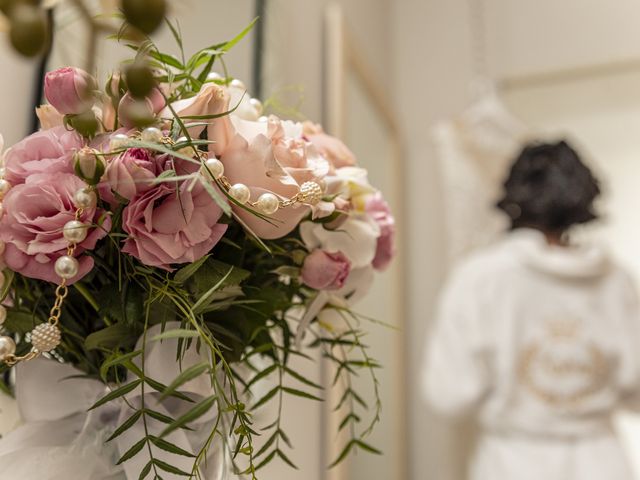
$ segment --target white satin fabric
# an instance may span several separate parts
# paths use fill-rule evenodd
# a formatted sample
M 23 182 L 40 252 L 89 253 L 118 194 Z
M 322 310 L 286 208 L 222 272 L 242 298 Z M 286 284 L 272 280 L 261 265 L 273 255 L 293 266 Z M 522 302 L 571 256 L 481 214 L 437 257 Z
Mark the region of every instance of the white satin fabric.
M 89 408 L 100 398 L 110 391 L 99 381 L 83 378 L 73 378 L 82 373 L 72 367 L 43 357 L 17 366 L 16 396 L 23 424 L 0 440 L 0 480 L 137 480 L 150 457 L 146 448 L 122 466 L 115 466 L 117 459 L 136 442 L 146 435 L 141 421 L 112 442 L 104 442 L 118 425 L 135 413 L 124 401 L 111 402 L 100 408 L 88 412 Z M 180 373 L 180 364 L 176 361 L 177 339 L 147 341 L 145 365 L 145 375 L 167 385 Z M 194 431 L 176 430 L 165 439 L 190 452 L 197 453 L 210 432 L 215 420 L 215 414 L 213 410 L 190 425 Z M 230 466 L 226 450 L 218 438 L 211 449 L 201 474 L 205 480 L 221 480 L 226 478 Z M 190 408 L 185 402 L 168 400 L 158 404 L 156 393 L 149 392 L 148 386 L 144 398 L 147 407 L 176 418 Z M 185 384 L 180 390 L 198 401 L 212 394 L 212 388 L 206 376 L 202 376 Z M 188 472 L 192 469 L 193 459 L 177 455 L 152 447 L 154 457 Z M 183 369 L 200 362 L 204 357 L 191 348 L 181 363 Z M 148 433 L 159 436 L 166 425 L 147 417 Z M 138 389 L 127 395 L 127 401 L 133 405 L 141 405 L 142 391 Z M 162 478 L 170 480 L 186 478 L 162 471 Z M 160 326 L 149 329 L 147 340 L 160 333 Z M 177 324 L 167 324 L 166 329 L 178 328 Z

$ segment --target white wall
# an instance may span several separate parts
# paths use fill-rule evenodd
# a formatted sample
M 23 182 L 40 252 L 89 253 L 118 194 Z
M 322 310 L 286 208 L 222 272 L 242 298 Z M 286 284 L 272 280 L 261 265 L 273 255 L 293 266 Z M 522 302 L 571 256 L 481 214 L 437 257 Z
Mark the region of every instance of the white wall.
M 394 3 L 392 25 L 395 33 L 392 70 L 395 76 L 394 93 L 404 129 L 407 167 L 405 175 L 407 229 L 409 234 L 405 247 L 408 260 L 407 292 L 409 315 L 407 320 L 409 357 L 408 385 L 409 395 L 408 413 L 411 419 L 410 446 L 410 478 L 417 480 L 446 480 L 458 478 L 464 467 L 458 452 L 460 433 L 429 413 L 419 394 L 419 374 L 426 331 L 431 320 L 434 301 L 444 274 L 445 252 L 445 239 L 443 233 L 443 220 L 446 213 L 439 194 L 438 174 L 430 137 L 430 128 L 439 120 L 450 117 L 466 106 L 468 99 L 468 84 L 471 77 L 467 2 L 463 0 L 431 1 L 417 0 L 404 0 Z
M 406 185 L 410 234 L 407 245 L 410 271 L 408 279 L 410 314 L 410 414 L 412 419 L 411 480 L 463 479 L 465 445 L 468 438 L 433 417 L 419 398 L 417 384 L 425 332 L 431 319 L 435 295 L 444 276 L 445 240 L 443 236 L 443 216 L 447 214 L 438 191 L 438 174 L 428 132 L 437 120 L 453 116 L 470 102 L 468 85 L 473 75 L 473 58 L 480 54 L 472 48 L 471 19 L 477 17 L 477 10 L 470 11 L 470 6 L 484 5 L 484 27 L 482 31 L 487 48 L 485 58 L 489 76 L 499 80 L 507 79 L 520 86 L 533 75 L 545 74 L 599 64 L 627 65 L 630 60 L 640 61 L 640 7 L 633 1 L 606 3 L 595 0 L 539 1 L 483 0 L 403 0 L 394 4 L 394 65 L 396 102 L 403 119 L 409 153 Z M 616 254 L 634 268 L 640 266 L 637 257 L 638 234 L 636 208 L 640 201 L 637 195 L 637 160 L 640 156 L 637 131 L 639 118 L 638 74 L 630 73 L 583 82 L 554 83 L 536 88 L 516 88 L 504 95 L 513 111 L 530 124 L 546 132 L 568 133 L 593 155 L 595 165 L 609 180 L 607 231 Z

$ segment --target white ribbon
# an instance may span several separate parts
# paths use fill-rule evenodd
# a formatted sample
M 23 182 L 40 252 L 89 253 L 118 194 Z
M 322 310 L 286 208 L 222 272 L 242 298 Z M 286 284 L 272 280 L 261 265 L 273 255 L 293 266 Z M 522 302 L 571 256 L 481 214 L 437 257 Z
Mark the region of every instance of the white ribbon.
M 109 391 L 101 381 L 84 378 L 72 378 L 82 374 L 73 366 L 42 358 L 18 365 L 16 376 L 16 397 L 24 424 L 0 440 L 0 479 L 41 480 L 137 480 L 141 472 L 151 458 L 147 447 L 121 466 L 115 466 L 115 462 L 135 443 L 147 435 L 141 420 L 111 443 L 104 443 L 114 429 L 135 412 L 125 401 L 111 402 L 100 408 L 88 412 L 89 408 Z M 176 358 L 178 340 L 149 341 L 161 331 L 159 326 L 153 326 L 147 333 L 147 344 L 145 350 L 145 375 L 166 385 L 170 384 L 183 370 L 207 359 L 193 348 L 189 349 L 180 363 Z M 196 455 L 214 426 L 216 413 L 213 408 L 210 412 L 191 424 L 193 431 L 178 429 L 164 439 Z M 211 448 L 201 470 L 202 478 L 220 480 L 226 478 L 230 463 L 223 443 L 218 438 Z M 171 398 L 158 403 L 158 394 L 147 386 L 144 395 L 145 406 L 176 419 L 195 405 Z M 203 375 L 182 385 L 179 392 L 187 394 L 197 402 L 211 395 L 213 390 L 208 376 Z M 184 471 L 192 472 L 193 458 L 176 455 L 152 446 L 153 457 Z M 166 425 L 147 416 L 146 421 L 148 434 L 159 436 Z M 139 387 L 127 396 L 127 402 L 136 407 L 141 405 L 142 393 Z M 169 480 L 186 478 L 168 472 L 158 471 L 163 478 Z M 179 328 L 179 323 L 167 323 L 166 329 Z

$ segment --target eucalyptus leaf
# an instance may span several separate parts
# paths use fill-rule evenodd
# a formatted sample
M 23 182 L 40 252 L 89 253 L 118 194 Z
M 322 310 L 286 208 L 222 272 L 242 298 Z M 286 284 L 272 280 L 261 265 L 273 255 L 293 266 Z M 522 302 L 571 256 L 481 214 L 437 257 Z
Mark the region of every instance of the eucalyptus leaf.
M 217 400 L 217 396 L 212 396 L 205 399 L 199 403 L 190 410 L 177 419 L 163 431 L 160 437 L 166 437 L 167 435 L 175 430 L 183 427 L 207 413 L 213 406 Z
M 109 402 L 124 396 L 129 393 L 136 389 L 143 381 L 139 379 L 130 383 L 122 385 L 122 386 L 112 391 L 97 401 L 94 405 L 89 408 L 89 410 L 95 409 Z
M 201 362 L 190 367 L 181 372 L 172 382 L 162 394 L 159 401 L 161 401 L 171 395 L 180 387 L 186 383 L 200 376 L 206 372 L 210 371 L 211 367 L 208 362 Z
M 168 339 L 185 338 L 195 338 L 199 337 L 199 333 L 195 330 L 177 329 L 172 329 L 159 334 L 151 338 L 151 341 L 160 341 Z
M 119 465 L 134 457 L 136 455 L 143 449 L 147 441 L 146 437 L 137 442 L 124 453 L 116 463 L 116 465 Z

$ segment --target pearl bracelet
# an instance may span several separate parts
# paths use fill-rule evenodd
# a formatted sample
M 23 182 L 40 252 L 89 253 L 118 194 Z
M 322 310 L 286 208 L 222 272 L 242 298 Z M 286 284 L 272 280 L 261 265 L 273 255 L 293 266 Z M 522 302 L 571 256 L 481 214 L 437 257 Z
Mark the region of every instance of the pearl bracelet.
M 74 219 L 66 223 L 63 229 L 63 236 L 68 242 L 67 253 L 56 260 L 54 268 L 61 281 L 55 291 L 55 301 L 50 311 L 48 321 L 38 325 L 30 332 L 31 350 L 23 356 L 16 356 L 16 344 L 12 337 L 6 336 L 0 336 L 0 360 L 6 364 L 12 366 L 22 361 L 28 361 L 53 350 L 61 343 L 61 332 L 59 326 L 63 304 L 68 295 L 68 289 L 67 282 L 78 274 L 79 268 L 79 263 L 74 254 L 78 244 L 84 241 L 88 234 L 89 226 L 81 221 L 82 214 L 86 208 L 95 207 L 97 200 L 96 194 L 89 188 L 83 188 L 75 193 L 73 200 L 76 208 Z M 8 192 L 11 186 L 7 180 L 0 178 L 0 200 Z M 0 304 L 0 325 L 4 323 L 7 317 L 7 308 Z M 0 254 L 4 249 L 4 243 L 0 247 Z M 0 202 L 0 216 L 2 213 L 2 206 Z M 0 173 L 4 178 L 4 169 Z

